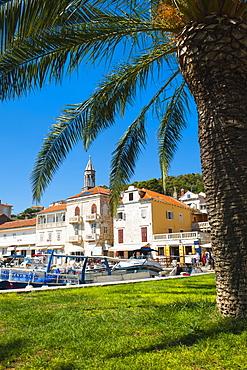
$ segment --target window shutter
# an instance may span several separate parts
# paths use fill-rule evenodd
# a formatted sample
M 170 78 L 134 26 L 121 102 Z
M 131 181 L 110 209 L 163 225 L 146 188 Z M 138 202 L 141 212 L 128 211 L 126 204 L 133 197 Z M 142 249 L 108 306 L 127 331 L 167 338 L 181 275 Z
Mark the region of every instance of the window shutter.
M 123 229 L 119 229 L 118 232 L 118 243 L 123 243 Z

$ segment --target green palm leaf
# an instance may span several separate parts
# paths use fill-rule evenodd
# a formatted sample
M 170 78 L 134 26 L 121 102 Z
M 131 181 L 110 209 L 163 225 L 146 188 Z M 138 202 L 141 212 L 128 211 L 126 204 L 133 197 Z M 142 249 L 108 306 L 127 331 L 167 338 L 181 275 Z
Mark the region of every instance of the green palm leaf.
M 172 96 L 169 100 L 166 107 L 164 116 L 162 118 L 161 124 L 159 128 L 158 134 L 159 152 L 159 157 L 164 189 L 165 189 L 165 180 L 167 173 L 168 169 L 176 151 L 178 143 L 181 139 L 182 135 L 181 136 L 182 130 L 186 129 L 186 114 L 189 110 L 189 96 L 186 90 L 186 85 L 184 81 L 182 81 L 181 85 L 175 90 Z
M 82 139 L 86 151 L 99 133 L 115 123 L 115 117 L 119 114 L 124 114 L 127 105 L 132 105 L 134 98 L 137 85 L 144 90 L 150 74 L 155 67 L 156 73 L 164 61 L 169 62 L 170 53 L 173 53 L 173 44 L 170 47 L 155 49 L 151 52 L 136 59 L 131 63 L 118 66 L 115 72 L 105 77 L 98 89 L 90 98 L 81 104 L 68 106 L 64 110 L 62 114 L 57 120 L 57 124 L 53 125 L 38 154 L 34 169 L 31 175 L 31 180 L 34 197 L 39 200 L 41 195 L 62 162 L 75 143 Z

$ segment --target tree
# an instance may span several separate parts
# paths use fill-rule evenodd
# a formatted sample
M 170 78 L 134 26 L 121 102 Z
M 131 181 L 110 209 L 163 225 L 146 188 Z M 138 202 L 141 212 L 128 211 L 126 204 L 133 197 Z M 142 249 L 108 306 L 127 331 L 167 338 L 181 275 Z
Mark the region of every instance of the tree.
M 113 209 L 116 209 L 122 184 L 128 182 L 134 171 L 136 160 L 146 142 L 146 121 L 151 107 L 160 120 L 158 131 L 159 159 L 164 179 L 186 123 L 185 113 L 189 105 L 189 89 L 197 105 L 199 121 L 199 139 L 204 183 L 207 196 L 207 205 L 212 231 L 212 241 L 216 267 L 217 303 L 221 314 L 241 317 L 246 315 L 247 301 L 247 200 L 245 194 L 247 183 L 246 87 L 247 39 L 246 32 L 247 2 L 243 0 L 165 0 L 161 1 L 117 0 L 63 0 L 56 2 L 45 0 L 25 0 L 19 1 L 1 1 L 0 17 L 2 22 L 0 70 L 1 76 L 1 99 L 4 100 L 25 94 L 33 88 L 40 88 L 48 81 L 62 81 L 64 71 L 71 73 L 82 62 L 96 63 L 103 59 L 114 61 L 115 50 L 129 56 L 111 67 L 111 71 L 103 77 L 96 90 L 88 99 L 80 104 L 67 106 L 50 130 L 41 147 L 31 178 L 34 198 L 38 201 L 57 169 L 77 141 L 82 140 L 86 150 L 98 134 L 115 123 L 118 114 L 123 115 L 128 107 L 134 103 L 137 91 L 144 91 L 151 79 L 159 82 L 156 93 L 142 109 L 118 143 L 112 157 L 110 179 Z M 163 81 L 162 72 L 170 68 L 170 74 Z

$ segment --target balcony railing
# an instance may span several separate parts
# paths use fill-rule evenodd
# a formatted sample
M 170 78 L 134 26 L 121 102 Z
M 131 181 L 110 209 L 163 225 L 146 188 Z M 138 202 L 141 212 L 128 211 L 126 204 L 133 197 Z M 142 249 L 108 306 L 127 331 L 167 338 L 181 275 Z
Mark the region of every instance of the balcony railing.
M 92 234 L 88 234 L 85 236 L 85 240 L 90 241 L 95 241 L 100 239 L 100 238 L 99 234 L 94 233 Z
M 55 222 L 47 223 L 37 224 L 37 229 L 45 229 L 58 227 L 62 227 L 66 225 L 65 221 L 57 221 L 59 222 Z
M 88 222 L 92 222 L 100 220 L 100 215 L 95 213 L 91 214 L 87 214 L 85 217 L 86 221 Z
M 75 242 L 79 243 L 77 242 L 82 242 L 82 236 L 80 235 L 72 235 L 74 236 L 69 236 L 69 242 L 73 243 Z
M 154 235 L 154 239 L 155 241 L 160 240 L 174 240 L 191 239 L 195 239 L 199 238 L 199 233 L 196 231 L 192 232 L 188 232 L 176 233 L 158 234 Z
M 192 223 L 192 228 L 196 230 L 203 231 L 207 230 L 207 231 L 211 229 L 209 223 L 210 222 L 200 222 L 196 223 Z
M 74 216 L 69 218 L 69 223 L 74 224 L 81 224 L 82 222 L 82 217 L 80 216 Z

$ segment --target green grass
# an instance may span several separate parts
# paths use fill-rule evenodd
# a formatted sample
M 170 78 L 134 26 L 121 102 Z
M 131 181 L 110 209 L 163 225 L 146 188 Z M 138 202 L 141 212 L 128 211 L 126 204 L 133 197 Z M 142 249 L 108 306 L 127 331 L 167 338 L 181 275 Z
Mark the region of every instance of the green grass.
M 165 369 L 177 370 L 206 369 L 247 369 L 247 321 L 219 317 L 215 304 L 215 284 L 213 275 L 203 276 L 111 286 L 22 293 L 5 293 L 0 295 L 0 369 L 36 369 L 43 370 L 110 369 L 118 370 Z

